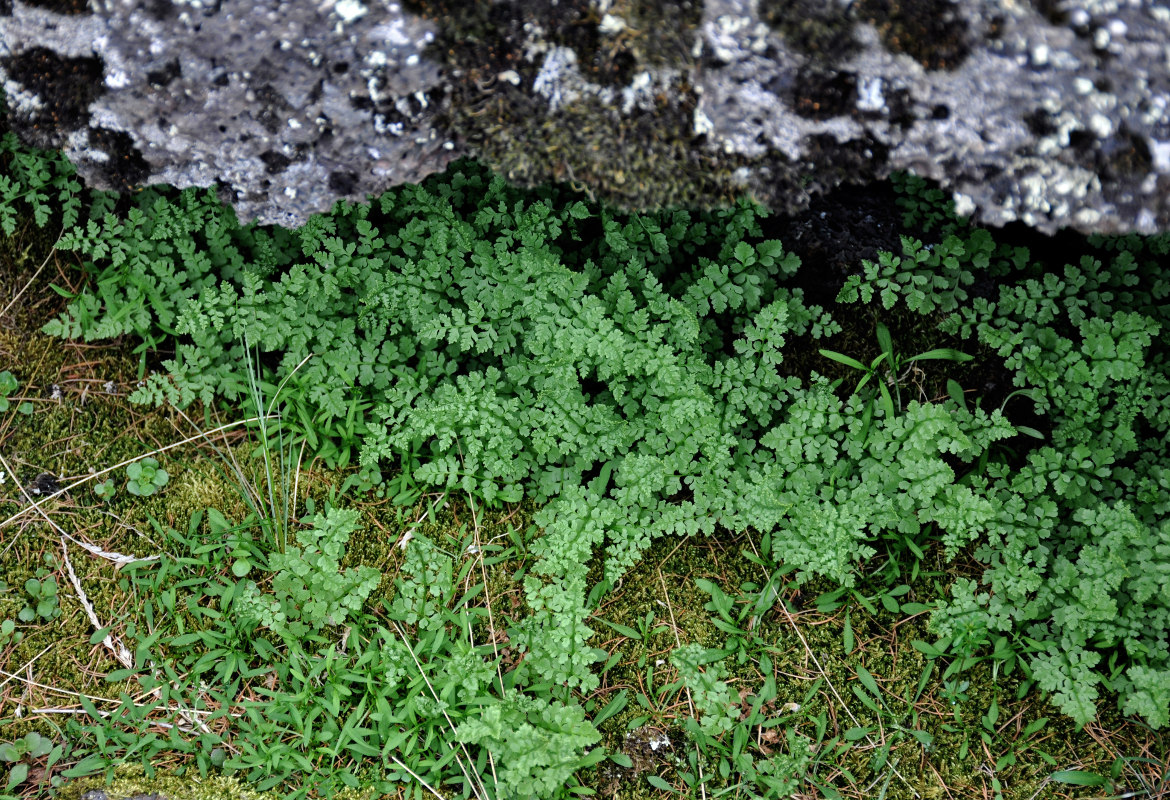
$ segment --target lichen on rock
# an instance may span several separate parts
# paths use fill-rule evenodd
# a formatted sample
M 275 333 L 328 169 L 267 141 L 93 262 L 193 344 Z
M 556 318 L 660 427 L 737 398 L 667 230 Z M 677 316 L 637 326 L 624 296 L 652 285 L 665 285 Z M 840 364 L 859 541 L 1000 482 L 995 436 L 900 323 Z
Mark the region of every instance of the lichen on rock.
M 993 226 L 1018 220 L 1046 232 L 1069 226 L 1085 232 L 1150 232 L 1170 228 L 1170 11 L 1158 0 L 860 0 L 822 3 L 749 0 L 591 0 L 473 3 L 445 0 L 318 0 L 290 5 L 273 0 L 153 0 L 103 5 L 83 14 L 69 0 L 16 1 L 0 9 L 0 64 L 13 128 L 32 144 L 64 147 L 93 186 L 121 189 L 156 181 L 181 186 L 216 184 L 244 218 L 294 225 L 342 198 L 353 200 L 442 169 L 455 156 L 471 154 L 517 183 L 564 180 L 620 206 L 644 208 L 680 203 L 711 205 L 746 191 L 781 212 L 794 212 L 842 182 L 864 184 L 904 170 L 933 179 L 953 194 L 958 208 Z
M 458 156 L 454 143 L 433 125 L 436 97 L 443 94 L 437 66 L 421 55 L 434 37 L 432 27 L 393 4 L 332 0 L 288 4 L 273 0 L 146 0 L 140 3 L 102 3 L 94 14 L 62 14 L 17 0 L 10 16 L 0 18 L 0 64 L 10 105 L 9 124 L 24 140 L 42 147 L 62 147 L 92 186 L 121 190 L 151 182 L 181 186 L 218 184 L 243 218 L 294 226 L 341 198 L 360 199 L 399 183 L 420 180 Z

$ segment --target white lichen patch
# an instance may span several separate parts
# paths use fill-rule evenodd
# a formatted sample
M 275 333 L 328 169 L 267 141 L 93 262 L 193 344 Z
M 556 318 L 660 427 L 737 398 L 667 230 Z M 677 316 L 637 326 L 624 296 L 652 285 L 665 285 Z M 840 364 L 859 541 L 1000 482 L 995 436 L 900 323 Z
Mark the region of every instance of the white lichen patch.
M 1066 167 L 1055 167 L 1050 164 L 1037 161 L 1031 165 L 1035 171 L 1018 180 L 1020 218 L 1029 224 L 1035 224 L 1039 214 L 1049 217 L 1060 217 L 1072 214 L 1078 222 L 1086 222 L 1087 218 L 1078 216 L 1074 208 L 1082 205 L 1083 198 L 1100 192 L 1101 188 L 1099 177 L 1084 168 Z
M 105 79 L 105 85 L 110 89 L 120 89 L 130 85 L 130 78 L 124 71 L 118 70 L 111 70 Z
M 652 92 L 653 78 L 650 72 L 644 71 L 637 74 L 629 85 L 622 90 L 622 114 L 629 114 L 635 105 L 642 107 L 644 103 L 652 98 Z
M 1149 141 L 1150 150 L 1154 167 L 1159 173 L 1166 173 L 1170 172 L 1170 141 L 1164 141 L 1153 139 Z
M 13 81 L 7 79 L 3 85 L 9 107 L 22 113 L 28 113 L 42 110 L 44 106 L 39 96 L 25 89 Z
M 1113 133 L 1113 124 L 1104 114 L 1093 114 L 1089 121 L 1089 128 L 1096 137 L 1101 138 L 1106 138 Z
M 650 736 L 646 741 L 650 749 L 655 752 L 663 748 L 670 749 L 672 745 L 670 740 L 666 733 L 659 731 Z
M 1136 224 L 1137 229 L 1144 234 L 1153 234 L 1157 232 L 1157 225 L 1155 217 L 1149 209 L 1144 208 L 1139 212 Z
M 620 33 L 627 28 L 627 24 L 624 19 L 618 16 L 606 13 L 603 17 L 598 26 L 598 31 L 604 35 L 615 35 Z
M 411 44 L 411 38 L 407 29 L 406 21 L 402 19 L 394 19 L 378 25 L 371 30 L 370 35 L 372 41 L 381 41 L 392 47 L 404 47 Z
M 554 111 L 562 106 L 573 102 L 579 97 L 579 93 L 572 85 L 579 78 L 576 53 L 569 47 L 553 47 L 548 52 L 533 84 L 534 91 L 549 100 L 550 110 Z
M 955 192 L 952 198 L 956 215 L 960 217 L 969 217 L 975 212 L 976 208 L 973 198 L 966 194 L 959 192 Z
M 862 111 L 879 112 L 885 108 L 885 101 L 883 91 L 883 79 L 879 76 L 867 76 L 860 79 L 857 88 L 858 99 L 857 108 Z
M 1052 156 L 1060 152 L 1069 146 L 1072 132 L 1083 129 L 1084 126 L 1076 115 L 1067 111 L 1063 111 L 1048 120 L 1054 129 L 1052 133 L 1039 139 L 1036 145 L 1037 154 L 1043 156 Z
M 1101 219 L 1101 213 L 1092 208 L 1080 208 L 1073 215 L 1074 220 L 1081 224 L 1088 226 L 1094 225 Z
M 714 131 L 714 125 L 710 119 L 704 112 L 701 107 L 696 107 L 693 114 L 693 131 L 695 136 L 701 136 L 706 135 Z
M 748 17 L 743 15 L 723 14 L 706 25 L 706 39 L 712 50 L 715 58 L 727 63 L 732 63 L 738 59 L 741 51 L 740 37 L 742 32 L 752 24 L 752 20 Z
M 339 0 L 334 7 L 334 11 L 341 19 L 345 23 L 351 23 L 368 13 L 368 9 L 358 0 Z

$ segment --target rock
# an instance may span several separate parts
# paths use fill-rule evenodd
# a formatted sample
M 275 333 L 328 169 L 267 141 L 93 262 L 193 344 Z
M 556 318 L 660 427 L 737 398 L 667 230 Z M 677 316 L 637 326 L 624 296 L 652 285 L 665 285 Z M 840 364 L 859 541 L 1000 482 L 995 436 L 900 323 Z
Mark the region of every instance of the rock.
M 91 186 L 123 190 L 150 182 L 183 186 L 220 184 L 222 198 L 235 205 L 242 218 L 293 226 L 342 198 L 358 199 L 398 183 L 419 180 L 443 168 L 456 154 L 454 145 L 435 125 L 430 92 L 442 92 L 439 67 L 421 55 L 434 36 L 429 25 L 392 4 L 369 7 L 359 0 L 286 3 L 279 0 L 98 1 L 101 12 L 89 14 L 80 0 L 71 13 L 60 13 L 67 0 L 15 1 L 9 17 L 0 17 L 0 61 L 9 102 L 11 128 L 32 145 L 63 148 Z
M 24 494 L 34 499 L 45 497 L 56 494 L 61 491 L 61 487 L 56 476 L 49 472 L 40 472 L 31 483 L 24 487 Z
M 778 211 L 792 213 L 841 183 L 866 184 L 903 169 L 934 179 L 953 193 L 959 210 L 997 226 L 1017 219 L 1048 233 L 1062 227 L 1107 233 L 1170 229 L 1170 9 L 1157 0 L 675 0 L 414 1 L 408 8 L 390 0 L 103 0 L 91 15 L 80 0 L 11 1 L 11 15 L 0 17 L 0 57 L 14 130 L 31 143 L 64 147 L 91 185 L 122 188 L 158 181 L 180 186 L 218 183 L 243 218 L 294 225 L 340 198 L 355 199 L 442 169 L 457 155 L 473 154 L 513 181 L 534 184 L 557 178 L 625 207 L 721 203 L 746 189 Z
M 1153 231 L 1170 227 L 1170 10 L 1156 1 L 1038 0 L 862 0 L 845 4 L 761 0 L 759 12 L 747 0 L 709 0 L 702 28 L 705 51 L 714 63 L 704 74 L 702 99 L 696 112 L 710 119 L 711 137 L 726 150 L 760 160 L 777 153 L 789 162 L 816 160 L 815 181 L 837 180 L 832 163 L 861 177 L 905 170 L 934 179 L 953 192 L 957 208 L 995 226 L 1017 219 L 1046 232 L 1069 226 L 1085 232 Z M 758 170 L 751 177 L 756 190 L 767 195 L 766 174 Z M 816 53 L 802 53 L 801 41 L 817 41 Z

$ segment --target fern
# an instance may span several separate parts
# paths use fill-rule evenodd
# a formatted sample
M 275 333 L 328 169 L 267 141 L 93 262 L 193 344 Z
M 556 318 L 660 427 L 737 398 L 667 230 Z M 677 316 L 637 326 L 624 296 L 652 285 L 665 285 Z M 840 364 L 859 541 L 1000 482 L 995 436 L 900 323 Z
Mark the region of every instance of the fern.
M 297 532 L 299 547 L 293 546 L 283 553 L 275 553 L 269 558 L 274 572 L 272 595 L 262 595 L 254 583 L 250 584 L 236 602 L 235 610 L 240 619 L 269 628 L 288 639 L 297 639 L 328 626 L 341 626 L 360 611 L 364 601 L 379 583 L 380 573 L 367 566 L 342 571 L 340 564 L 345 545 L 356 526 L 358 512 L 331 510 L 324 515 L 306 520 L 312 526 Z
M 493 755 L 497 768 L 499 798 L 548 797 L 562 789 L 576 770 L 595 760 L 587 757 L 583 751 L 600 742 L 600 734 L 585 720 L 583 710 L 578 706 L 567 706 L 557 702 L 510 693 L 499 703 L 484 707 L 480 716 L 461 723 L 454 733 L 458 741 L 484 746 Z
M 712 651 L 694 644 L 689 644 L 675 649 L 671 654 L 671 663 L 678 670 L 681 681 L 690 692 L 699 714 L 700 731 L 709 736 L 716 737 L 731 732 L 740 716 L 740 712 L 731 690 L 725 680 L 728 676 L 727 669 L 718 661 L 724 654 L 718 650 Z
M 60 152 L 41 151 L 23 146 L 12 132 L 7 132 L 0 139 L 0 160 L 4 165 L 4 172 L 0 172 L 0 228 L 6 236 L 13 236 L 22 212 L 31 213 L 32 222 L 39 228 L 45 228 L 52 219 L 63 232 L 72 229 L 80 217 L 83 204 L 81 193 L 82 189 L 74 168 Z
M 1032 274 L 1013 286 L 1001 286 L 998 299 L 963 311 L 961 327 L 998 351 L 1038 410 L 1050 418 L 1050 444 L 1031 451 L 1016 474 L 1000 474 L 989 496 L 997 510 L 975 555 L 988 565 L 984 577 L 992 593 L 968 583 L 955 586 L 953 600 L 938 613 L 933 624 L 949 635 L 959 627 L 1010 632 L 1018 638 L 1025 629 L 1036 680 L 1065 712 L 1082 724 L 1096 716 L 1101 653 L 1121 647 L 1130 661 L 1124 675 L 1111 679 L 1123 711 L 1142 713 L 1152 725 L 1166 725 L 1170 699 L 1150 682 L 1170 666 L 1170 608 L 1165 591 L 1170 549 L 1164 514 L 1167 507 L 1166 446 L 1170 422 L 1166 399 L 1170 384 L 1164 348 L 1154 348 L 1170 317 L 1158 298 L 1164 294 L 1164 269 L 1155 261 L 1142 258 L 1143 242 L 1133 239 L 1109 261 L 1088 254 L 1059 274 L 1028 268 Z M 972 632 L 968 640 L 977 648 L 980 638 Z
M 989 233 L 982 229 L 974 229 L 965 240 L 950 234 L 939 244 L 923 246 L 922 242 L 906 236 L 902 237 L 902 257 L 882 251 L 877 262 L 863 261 L 863 275 L 850 275 L 839 294 L 837 302 L 871 302 L 875 296 L 879 297 L 884 308 L 891 309 L 901 297 L 911 310 L 924 314 L 955 311 L 969 296 L 964 288 L 975 281 L 975 271 L 987 269 L 996 246 Z
M 1008 472 L 990 451 L 1017 431 L 1003 412 L 943 402 L 910 405 L 894 414 L 780 374 L 793 337 L 824 337 L 841 329 L 831 315 L 789 284 L 800 262 L 760 230 L 761 209 L 745 200 L 728 209 L 619 214 L 550 188 L 523 194 L 469 164 L 419 186 L 401 186 L 370 205 L 341 204 L 294 232 L 243 226 L 206 191 L 141 192 L 120 217 L 101 196 L 86 221 L 64 234 L 62 246 L 77 252 L 90 286 L 47 331 L 82 338 L 139 336 L 141 357 L 164 343 L 175 348 L 164 373 L 147 376 L 135 400 L 176 404 L 240 400 L 249 392 L 242 341 L 257 344 L 267 367 L 261 378 L 267 396 L 284 382 L 285 422 L 335 465 L 357 453 L 367 469 L 388 461 L 415 464 L 414 480 L 503 503 L 528 496 L 547 504 L 539 520 L 544 532 L 524 588 L 532 614 L 514 625 L 522 675 L 585 691 L 595 686 L 585 564 L 598 557 L 605 581 L 617 581 L 657 536 L 711 533 L 716 527 L 770 533 L 774 558 L 847 586 L 882 538 L 900 538 L 911 551 L 937 539 L 949 556 L 968 546 L 985 567 L 982 583 L 958 583 L 934 623 L 976 649 L 991 635 L 1008 635 L 1045 676 L 1041 683 L 1079 720 L 1091 712 L 1102 650 L 1122 646 L 1130 659 L 1110 681 L 1123 692 L 1122 706 L 1160 721 L 1165 698 L 1152 681 L 1170 667 L 1165 596 L 1123 569 L 1119 557 L 1162 568 L 1169 478 L 1170 358 L 1158 345 L 1169 321 L 1164 239 L 1099 239 L 1093 252 L 1058 271 L 1044 268 L 1024 249 L 997 244 L 989 232 L 946 219 L 944 199 L 909 178 L 905 194 L 932 207 L 911 209 L 926 224 L 942 224 L 942 241 L 928 246 L 907 237 L 900 257 L 884 254 L 843 288 L 841 301 L 876 301 L 946 318 L 945 331 L 975 338 L 998 354 L 1038 414 L 1045 415 L 1044 445 L 1020 453 L 1018 471 Z M 394 613 L 422 631 L 446 601 L 446 562 L 420 539 Z M 972 296 L 976 278 L 1001 282 Z

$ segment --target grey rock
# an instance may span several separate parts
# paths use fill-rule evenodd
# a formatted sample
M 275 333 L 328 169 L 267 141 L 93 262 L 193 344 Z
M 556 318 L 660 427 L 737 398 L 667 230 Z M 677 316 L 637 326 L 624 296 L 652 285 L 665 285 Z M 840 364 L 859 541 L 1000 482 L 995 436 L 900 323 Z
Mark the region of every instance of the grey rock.
M 206 186 L 216 182 L 242 218 L 288 225 L 301 224 L 310 213 L 327 209 L 339 198 L 360 199 L 402 182 L 421 180 L 457 155 L 454 144 L 434 126 L 430 92 L 441 91 L 438 67 L 420 54 L 433 38 L 432 28 L 397 6 L 372 0 L 308 0 L 291 4 L 277 0 L 95 0 L 93 13 L 60 14 L 16 0 L 10 16 L 0 18 L 0 64 L 11 109 L 10 124 L 25 140 L 43 147 L 62 147 L 91 186 L 121 190 L 148 183 Z
M 90 184 L 114 189 L 161 181 L 179 186 L 218 184 L 244 219 L 294 225 L 340 198 L 355 199 L 441 170 L 457 155 L 475 154 L 511 180 L 531 184 L 559 178 L 625 207 L 721 202 L 746 189 L 779 211 L 795 211 L 839 183 L 867 183 L 904 169 L 934 179 L 954 194 L 958 209 L 994 226 L 1017 220 L 1047 232 L 1069 226 L 1088 233 L 1170 230 L 1170 9 L 1160 0 L 589 0 L 508 1 L 422 0 L 429 23 L 389 0 L 96 0 L 90 13 L 57 13 L 75 0 L 12 1 L 10 16 L 0 16 L 0 60 L 14 129 L 29 142 L 65 148 Z
M 810 158 L 810 140 L 859 146 L 873 159 L 861 167 L 877 176 L 901 169 L 934 179 L 954 192 L 957 209 L 997 226 L 1017 219 L 1047 232 L 1066 226 L 1089 232 L 1153 231 L 1169 227 L 1170 212 L 1170 7 L 1151 0 L 1076 0 L 1027 3 L 1004 0 L 905 3 L 919 13 L 916 52 L 893 52 L 888 33 L 899 21 L 885 21 L 887 36 L 865 19 L 867 2 L 853 14 L 840 7 L 838 13 L 850 23 L 852 40 L 830 64 L 802 54 L 747 0 L 708 0 L 702 30 L 704 48 L 719 66 L 705 71 L 697 114 L 716 145 L 756 160 L 772 150 L 795 162 Z M 939 36 L 939 47 L 930 48 L 929 36 Z

